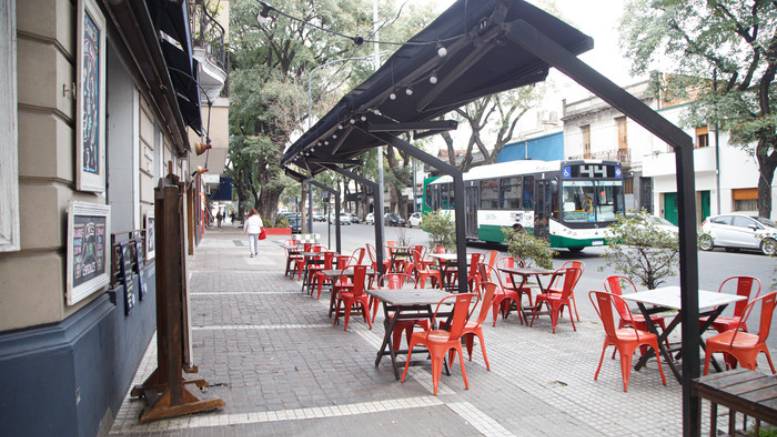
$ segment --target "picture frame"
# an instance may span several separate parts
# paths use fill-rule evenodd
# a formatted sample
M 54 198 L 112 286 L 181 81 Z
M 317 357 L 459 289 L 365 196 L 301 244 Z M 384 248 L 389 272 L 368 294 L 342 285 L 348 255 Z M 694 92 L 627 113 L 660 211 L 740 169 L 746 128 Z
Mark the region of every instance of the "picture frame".
M 111 273 L 111 248 L 109 235 L 111 235 L 110 218 L 111 207 L 105 204 L 71 201 L 67 210 L 67 257 L 66 300 L 68 305 L 73 305 L 109 285 Z
M 0 194 L 0 252 L 8 252 L 17 251 L 21 249 L 19 194 L 19 149 L 18 138 L 17 57 L 16 0 L 0 1 L 0 74 L 7 79 L 0 81 L 0 130 L 4 134 L 0 140 Z
M 87 191 L 101 193 L 106 191 L 106 56 L 107 47 L 106 43 L 107 23 L 95 0 L 78 0 L 77 11 L 77 24 L 76 85 L 75 89 L 76 111 L 76 188 L 81 191 Z
M 147 262 L 155 258 L 155 218 L 153 213 L 146 213 L 144 217 L 144 236 L 145 259 Z

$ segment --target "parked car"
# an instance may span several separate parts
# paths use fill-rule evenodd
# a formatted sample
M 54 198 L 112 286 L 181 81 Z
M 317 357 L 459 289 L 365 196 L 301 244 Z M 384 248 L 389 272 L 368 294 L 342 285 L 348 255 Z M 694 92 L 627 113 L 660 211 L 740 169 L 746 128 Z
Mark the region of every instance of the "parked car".
M 371 225 L 374 224 L 374 214 L 372 213 L 368 213 L 365 218 L 364 223 L 367 224 Z
M 313 221 L 318 222 L 324 222 L 326 221 L 326 217 L 321 213 L 314 213 L 312 219 Z
M 402 217 L 395 213 L 385 213 L 384 216 L 384 225 L 389 226 L 405 226 L 405 221 Z
M 707 218 L 702 225 L 702 229 L 707 235 L 702 235 L 699 242 L 699 248 L 703 250 L 712 250 L 718 246 L 730 251 L 742 249 L 758 250 L 767 255 L 773 255 L 777 253 L 777 224 L 770 220 L 762 217 L 755 217 L 742 214 L 731 213 Z
M 341 213 L 339 219 L 341 225 L 351 225 L 352 223 L 351 217 L 352 217 L 350 213 Z
M 407 221 L 409 226 L 414 227 L 420 227 L 422 220 L 422 214 L 419 212 L 413 212 L 415 213 L 411 214 Z
M 361 223 L 361 219 L 355 214 L 351 213 L 347 213 L 349 214 L 351 219 L 351 223 L 355 223 L 356 224 Z
M 659 230 L 667 232 L 672 234 L 676 236 L 679 235 L 679 228 L 675 225 L 669 221 L 662 217 L 650 214 L 645 217 Z M 626 213 L 626 217 L 632 217 L 636 215 L 633 213 Z

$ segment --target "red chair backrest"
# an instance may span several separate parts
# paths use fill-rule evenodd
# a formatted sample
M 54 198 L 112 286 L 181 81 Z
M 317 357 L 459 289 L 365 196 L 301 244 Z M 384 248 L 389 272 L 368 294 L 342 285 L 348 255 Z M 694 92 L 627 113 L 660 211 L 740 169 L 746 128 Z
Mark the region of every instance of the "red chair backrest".
M 750 301 L 747 305 L 745 310 L 744 315 L 735 329 L 735 332 L 731 339 L 730 343 L 732 346 L 738 333 L 742 331 L 746 322 L 756 305 L 756 304 L 761 303 L 761 311 L 759 323 L 759 331 L 758 333 L 759 343 L 765 342 L 769 335 L 772 319 L 773 312 L 777 303 L 777 291 L 773 291 Z
M 473 276 L 478 273 L 478 268 L 479 262 L 481 255 L 480 253 L 472 253 L 471 256 L 469 269 L 468 274 L 469 276 Z
M 757 278 L 750 276 L 733 276 L 727 278 L 722 281 L 717 292 L 723 292 L 727 284 L 733 281 L 736 281 L 736 293 L 737 295 L 746 297 L 747 299 L 736 302 L 734 309 L 734 315 L 740 317 L 740 318 L 744 316 L 746 307 L 747 307 L 749 302 L 755 285 L 756 292 L 753 298 L 757 298 L 759 296 L 762 289 L 762 284 Z
M 403 263 L 401 271 L 406 274 L 411 275 L 415 266 L 413 262 L 408 260 Z
M 307 242 L 309 243 L 303 243 L 303 251 L 306 252 L 310 252 L 312 247 L 312 243 Z
M 379 288 L 384 289 L 394 290 L 404 288 L 407 284 L 412 283 L 415 287 L 415 278 L 408 274 L 404 273 L 390 273 L 382 275 L 379 281 Z
M 354 257 L 358 258 L 356 260 L 356 264 L 362 264 L 363 260 L 364 260 L 365 250 L 364 248 L 356 248 L 352 254 L 352 258 Z
M 436 319 L 438 313 L 442 305 L 452 300 L 455 301 L 454 304 L 453 312 L 449 326 L 449 335 L 448 340 L 456 340 L 461 337 L 469 315 L 469 305 L 475 295 L 471 293 L 461 293 L 457 294 L 452 294 L 441 299 L 437 304 L 434 314 L 433 319 Z
M 476 324 L 478 327 L 482 325 L 491 309 L 491 305 L 497 288 L 497 284 L 490 282 L 482 282 L 481 286 L 485 291 L 480 299 L 480 310 L 478 316 L 476 320 Z
M 313 246 L 313 250 L 311 250 L 315 253 L 320 253 L 322 249 L 322 246 L 318 244 L 317 244 Z
M 562 266 L 562 268 L 567 268 L 571 267 L 578 268 L 583 271 L 585 266 L 582 261 L 576 260 L 569 260 L 565 262 L 564 262 Z
M 349 257 L 344 255 L 338 255 L 337 260 L 337 267 L 335 267 L 339 270 L 343 270 L 346 269 L 348 265 Z
M 616 338 L 616 328 L 614 323 L 612 307 L 616 299 L 620 299 L 619 296 L 603 291 L 589 291 L 589 298 L 597 314 L 602 322 L 606 335 L 610 338 Z
M 425 249 L 423 245 L 417 245 L 413 247 L 412 258 L 415 263 L 420 263 L 423 259 L 424 255 L 424 251 Z
M 576 268 L 572 267 L 565 270 L 564 277 L 564 281 L 562 291 L 562 298 L 568 298 L 574 291 L 575 285 L 576 285 L 580 275 L 580 270 Z
M 487 264 L 489 268 L 493 268 L 495 265 L 498 254 L 497 250 L 493 250 L 489 252 L 488 260 Z
M 366 271 L 367 266 L 361 265 L 357 265 L 353 267 L 354 271 L 353 280 L 353 285 L 352 292 L 355 298 L 358 298 L 364 294 L 365 287 L 365 283 Z
M 637 290 L 630 278 L 618 275 L 611 275 L 605 279 L 605 290 L 617 296 L 622 296 L 623 292 L 623 284 L 628 284 L 631 289 L 629 292 L 636 292 Z M 631 311 L 623 299 L 618 299 L 614 301 L 615 308 L 622 320 L 627 321 L 631 321 L 633 320 Z
M 333 267 L 333 261 L 335 253 L 333 252 L 326 252 L 324 255 L 324 267 L 322 267 L 326 270 L 331 270 Z
M 434 247 L 434 253 L 437 254 L 442 254 L 446 253 L 446 250 L 444 246 L 439 244 Z

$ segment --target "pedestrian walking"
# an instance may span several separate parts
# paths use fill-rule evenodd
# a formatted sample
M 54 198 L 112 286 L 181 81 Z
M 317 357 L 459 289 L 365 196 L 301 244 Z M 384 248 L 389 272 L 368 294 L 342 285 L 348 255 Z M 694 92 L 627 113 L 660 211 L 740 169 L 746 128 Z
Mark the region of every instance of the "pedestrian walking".
M 244 232 L 248 233 L 250 256 L 253 257 L 258 254 L 258 238 L 263 226 L 262 220 L 256 209 L 252 208 L 248 216 L 245 220 L 244 227 Z
M 222 227 L 222 221 L 224 217 L 222 212 L 220 211 L 218 211 L 216 217 L 218 229 Z
M 233 226 L 237 224 L 236 219 L 237 216 L 236 215 L 233 209 L 232 211 L 231 209 L 230 214 L 230 220 Z

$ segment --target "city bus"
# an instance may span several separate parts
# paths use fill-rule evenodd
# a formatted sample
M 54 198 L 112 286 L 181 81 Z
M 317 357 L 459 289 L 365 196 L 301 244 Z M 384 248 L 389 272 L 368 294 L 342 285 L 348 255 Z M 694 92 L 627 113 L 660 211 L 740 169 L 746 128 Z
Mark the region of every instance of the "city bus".
M 465 196 L 466 236 L 469 241 L 504 243 L 502 228 L 506 227 L 525 231 L 548 240 L 552 248 L 578 252 L 587 247 L 606 245 L 606 228 L 615 221 L 616 215 L 624 213 L 624 197 L 622 169 L 619 162 L 596 160 L 548 161 L 521 160 L 475 167 L 464 174 Z M 443 211 L 453 218 L 456 201 L 451 176 L 442 176 L 430 182 L 424 192 L 423 204 L 433 210 Z

